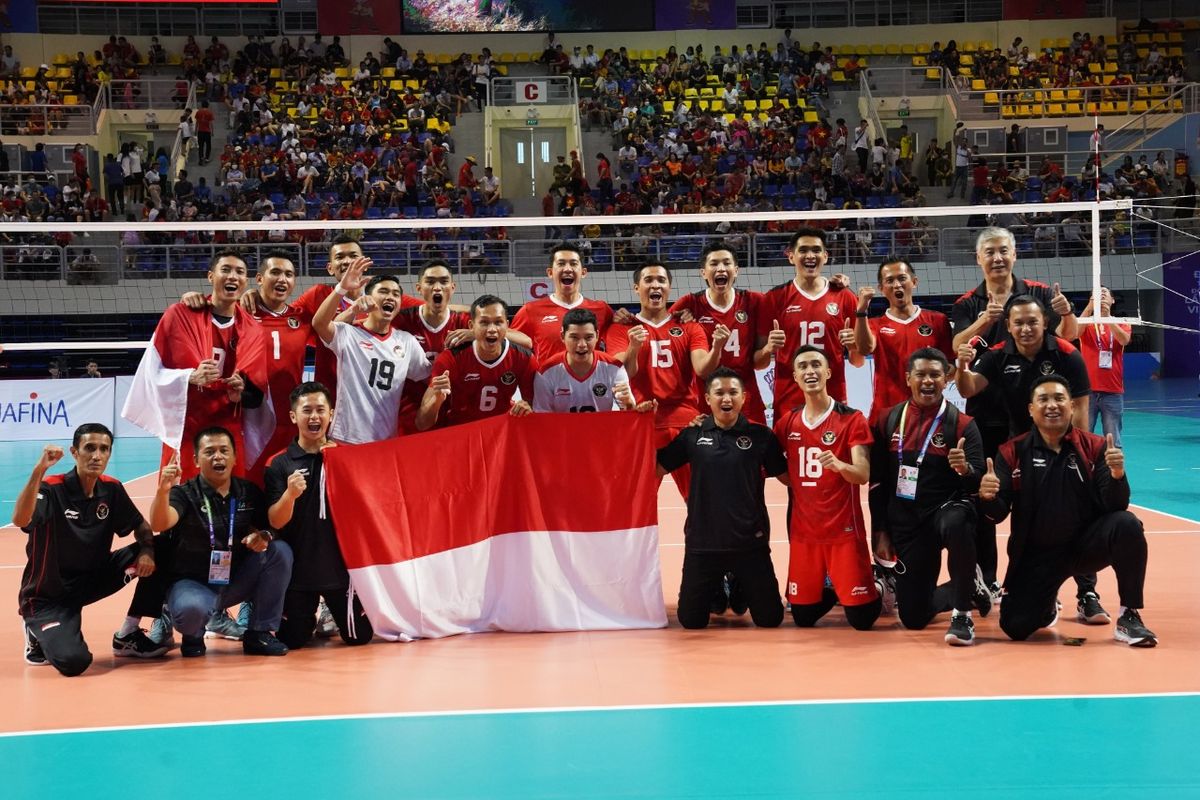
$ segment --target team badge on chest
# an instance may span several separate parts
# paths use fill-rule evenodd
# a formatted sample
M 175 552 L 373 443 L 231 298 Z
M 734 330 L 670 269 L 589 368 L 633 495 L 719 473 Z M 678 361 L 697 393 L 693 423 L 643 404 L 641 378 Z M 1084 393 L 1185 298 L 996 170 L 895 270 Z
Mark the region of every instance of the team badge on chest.
M 1054 372 L 1054 364 L 1048 361 L 1044 361 L 1039 365 L 1039 369 L 1042 375 L 1048 375 Z
M 827 430 L 822 434 L 821 439 L 822 444 L 829 446 L 833 444 L 836 440 L 836 434 L 832 431 Z
M 735 318 L 737 322 L 742 323 L 746 323 L 748 320 L 748 314 L 744 310 L 740 310 L 735 313 Z
M 933 335 L 933 330 L 931 326 L 924 324 L 918 327 L 917 331 L 919 335 L 927 337 Z
M 833 302 L 829 302 L 825 307 L 827 313 L 832 316 L 836 316 L 839 310 L 839 305 Z
M 682 336 L 683 332 L 682 328 L 678 326 L 674 326 L 669 328 L 668 332 L 670 336 L 677 337 Z
M 294 330 L 299 329 L 301 324 L 299 319 L 294 317 L 289 317 L 287 321 L 288 327 Z
M 505 385 L 510 385 L 514 384 L 517 380 L 517 376 L 513 372 L 509 371 L 500 376 L 500 381 Z
M 97 505 L 95 513 L 97 520 L 106 520 L 110 513 L 110 509 L 107 503 L 102 502 Z
M 742 450 L 749 450 L 752 446 L 752 439 L 748 436 L 739 436 L 735 441 L 736 446 Z

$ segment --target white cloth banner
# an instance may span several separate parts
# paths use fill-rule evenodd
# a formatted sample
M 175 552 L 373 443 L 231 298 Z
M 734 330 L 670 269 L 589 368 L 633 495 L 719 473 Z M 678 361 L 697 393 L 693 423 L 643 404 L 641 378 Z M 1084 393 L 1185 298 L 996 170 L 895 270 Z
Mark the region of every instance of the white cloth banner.
M 70 439 L 76 428 L 83 423 L 96 422 L 112 428 L 114 424 L 114 407 L 115 384 L 113 379 L 80 379 L 12 380 L 0 381 L 0 440 L 14 441 Z

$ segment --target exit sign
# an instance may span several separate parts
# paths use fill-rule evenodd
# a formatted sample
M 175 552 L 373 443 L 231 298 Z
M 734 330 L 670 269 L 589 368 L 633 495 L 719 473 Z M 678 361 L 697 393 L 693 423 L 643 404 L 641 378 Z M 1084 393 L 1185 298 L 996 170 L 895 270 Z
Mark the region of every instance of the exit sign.
M 539 124 L 539 120 L 536 118 L 530 118 L 525 121 L 526 126 L 533 127 L 537 126 Z

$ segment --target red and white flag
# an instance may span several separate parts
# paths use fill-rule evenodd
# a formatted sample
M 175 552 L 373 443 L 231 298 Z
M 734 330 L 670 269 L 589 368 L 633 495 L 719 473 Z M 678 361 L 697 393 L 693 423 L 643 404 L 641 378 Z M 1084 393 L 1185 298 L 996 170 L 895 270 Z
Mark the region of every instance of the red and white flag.
M 539 414 L 518 418 L 506 416 L 371 444 L 326 449 L 325 472 L 330 509 L 351 581 L 377 633 L 391 641 L 488 631 L 558 631 L 657 628 L 667 625 L 658 556 L 657 497 L 651 415 L 616 412 L 593 414 Z
M 167 308 L 159 322 L 139 364 L 121 412 L 122 417 L 157 437 L 172 450 L 179 450 L 186 422 L 190 375 L 202 361 L 214 357 L 211 313 L 207 310 L 193 310 L 178 302 Z M 235 334 L 240 342 L 233 367 L 257 387 L 265 387 L 267 370 L 263 336 L 257 322 L 240 307 L 235 307 Z M 256 454 L 247 453 L 247 463 L 252 463 Z M 272 411 L 269 423 L 273 431 L 274 416 Z

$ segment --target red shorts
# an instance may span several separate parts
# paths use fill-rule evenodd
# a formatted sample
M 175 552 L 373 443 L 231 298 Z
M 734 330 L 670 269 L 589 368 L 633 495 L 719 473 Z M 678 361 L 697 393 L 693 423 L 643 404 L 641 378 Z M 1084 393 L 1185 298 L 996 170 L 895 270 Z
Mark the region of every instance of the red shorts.
M 865 537 L 857 536 L 852 539 L 832 542 L 791 542 L 788 571 L 787 600 L 794 605 L 811 605 L 821 602 L 825 576 L 829 576 L 842 606 L 855 606 L 873 601 L 878 597 L 871 560 Z
M 687 501 L 690 485 L 690 465 L 686 464 L 678 469 L 671 472 L 671 476 L 685 502 Z M 654 434 L 654 445 L 656 450 L 668 445 L 685 428 L 679 427 L 672 428 L 656 428 Z

